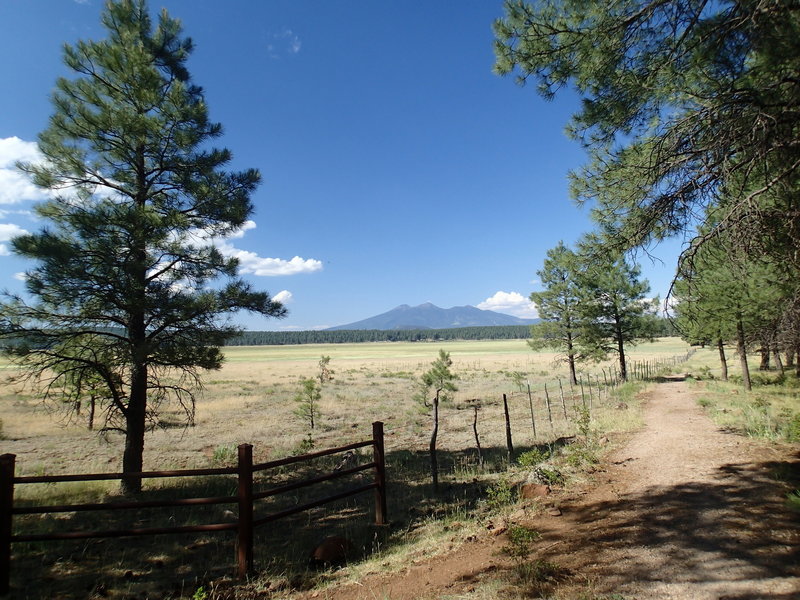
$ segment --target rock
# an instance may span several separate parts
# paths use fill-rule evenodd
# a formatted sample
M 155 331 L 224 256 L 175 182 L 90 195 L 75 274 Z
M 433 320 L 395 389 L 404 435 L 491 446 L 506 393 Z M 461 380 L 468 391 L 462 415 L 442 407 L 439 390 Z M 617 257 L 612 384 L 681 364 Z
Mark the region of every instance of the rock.
M 524 509 L 520 509 L 509 515 L 509 521 L 514 522 L 518 522 L 524 520 L 526 517 L 526 513 Z
M 543 497 L 549 495 L 551 491 L 550 486 L 542 484 L 527 483 L 521 486 L 520 494 L 523 499 L 533 499 Z
M 561 516 L 562 512 L 559 508 L 555 507 L 551 507 L 547 509 L 547 514 L 551 516 Z
M 310 554 L 310 560 L 312 564 L 319 565 L 341 565 L 346 563 L 348 556 L 352 555 L 354 551 L 354 546 L 349 540 L 341 536 L 332 536 L 323 540 Z
M 602 436 L 598 441 L 599 444 L 602 445 L 607 445 L 609 442 L 609 438 L 606 436 Z
M 508 527 L 505 521 L 501 520 L 496 523 L 491 521 L 487 524 L 486 529 L 493 535 L 499 535 L 507 531 Z

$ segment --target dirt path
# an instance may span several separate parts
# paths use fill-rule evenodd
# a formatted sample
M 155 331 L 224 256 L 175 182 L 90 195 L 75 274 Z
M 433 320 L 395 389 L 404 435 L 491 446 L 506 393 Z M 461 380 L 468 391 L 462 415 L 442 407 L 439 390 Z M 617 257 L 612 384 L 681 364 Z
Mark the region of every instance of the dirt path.
M 529 524 L 543 534 L 533 557 L 558 565 L 560 576 L 555 591 L 561 599 L 619 594 L 626 599 L 744 600 L 800 598 L 800 540 L 797 517 L 784 508 L 786 488 L 775 481 L 774 474 L 800 471 L 798 448 L 769 446 L 721 431 L 702 413 L 684 382 L 674 380 L 653 386 L 645 415 L 645 427 L 611 457 L 605 471 L 599 472 L 593 485 L 556 499 L 564 515 L 535 517 Z M 379 598 L 392 600 L 469 598 L 478 584 L 508 569 L 509 562 L 498 553 L 505 536 L 485 536 L 449 554 L 414 565 L 397 574 L 372 576 L 355 585 L 319 593 L 315 597 L 354 600 Z

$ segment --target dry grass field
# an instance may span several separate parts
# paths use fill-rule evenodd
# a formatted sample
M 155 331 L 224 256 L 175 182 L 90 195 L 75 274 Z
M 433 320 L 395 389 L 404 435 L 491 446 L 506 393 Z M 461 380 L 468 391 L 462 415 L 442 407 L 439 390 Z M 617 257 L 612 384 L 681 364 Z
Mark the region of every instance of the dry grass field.
M 515 446 L 519 452 L 575 433 L 576 406 L 592 405 L 594 425 L 602 429 L 630 429 L 637 426 L 637 412 L 597 388 L 597 375 L 610 364 L 584 366 L 592 374 L 592 387 L 586 382 L 582 401 L 579 389 L 569 390 L 564 368 L 551 353 L 532 353 L 524 341 L 466 341 L 434 343 L 389 343 L 271 347 L 234 347 L 226 350 L 227 361 L 221 370 L 206 374 L 194 426 L 184 427 L 180 410 L 164 409 L 160 426 L 146 436 L 145 468 L 151 470 L 233 465 L 238 443 L 252 443 L 256 463 L 297 453 L 310 431 L 294 413 L 300 377 L 316 377 L 321 355 L 330 356 L 334 379 L 323 386 L 319 420 L 312 435 L 317 449 L 368 439 L 373 421 L 385 422 L 388 477 L 390 484 L 389 515 L 393 528 L 377 531 L 370 526 L 371 497 L 356 498 L 315 510 L 262 531 L 256 549 L 257 568 L 269 574 L 264 589 L 310 585 L 325 575 L 306 573 L 305 557 L 316 542 L 328 535 L 344 534 L 355 541 L 360 555 L 376 554 L 388 562 L 395 547 L 415 543 L 446 547 L 438 536 L 420 536 L 431 521 L 462 518 L 486 502 L 486 489 L 507 466 L 502 394 L 508 395 Z M 230 573 L 233 562 L 233 538 L 226 533 L 200 536 L 163 536 L 126 542 L 118 540 L 15 545 L 12 585 L 23 598 L 78 597 L 149 598 L 191 597 L 203 583 Z M 0 452 L 17 454 L 17 474 L 30 475 L 119 471 L 123 441 L 122 436 L 87 431 L 84 418 L 62 406 L 44 405 L 35 394 L 4 381 L 0 393 L 0 417 L 4 426 Z M 451 353 L 458 389 L 452 401 L 442 406 L 439 439 L 442 492 L 435 498 L 429 485 L 427 450 L 431 424 L 430 410 L 412 400 L 419 378 L 442 348 Z M 117 494 L 114 484 L 50 484 L 18 486 L 15 497 L 24 503 L 109 499 Z M 232 480 L 223 479 L 216 482 L 180 481 L 146 485 L 145 496 L 201 496 L 231 493 Z M 28 531 L 46 531 L 55 527 L 77 528 L 123 526 L 119 520 L 68 513 L 61 516 L 15 520 Z M 138 525 L 154 524 L 159 517 L 176 524 L 224 521 L 223 506 L 204 512 L 200 508 L 177 513 L 130 517 Z M 632 360 L 650 360 L 685 354 L 688 345 L 676 339 L 666 339 L 632 348 Z M 475 405 L 480 406 L 477 424 L 486 464 L 478 465 L 472 428 Z M 0 376 L 14 375 L 14 368 L 0 363 Z M 290 506 L 304 497 L 292 494 L 282 501 Z M 551 402 L 550 419 L 543 391 L 546 383 Z M 537 438 L 533 436 L 530 407 L 533 403 Z M 285 470 L 272 475 L 277 481 L 292 474 Z

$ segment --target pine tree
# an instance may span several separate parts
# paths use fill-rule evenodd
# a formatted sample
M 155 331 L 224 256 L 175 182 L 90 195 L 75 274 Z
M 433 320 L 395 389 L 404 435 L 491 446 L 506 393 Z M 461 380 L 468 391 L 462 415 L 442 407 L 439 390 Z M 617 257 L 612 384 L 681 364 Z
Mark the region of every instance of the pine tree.
M 560 241 L 556 247 L 548 251 L 543 268 L 536 272 L 545 290 L 531 293 L 530 298 L 536 305 L 541 322 L 530 327 L 532 339 L 528 343 L 534 351 L 546 347 L 557 349 L 562 353 L 569 369 L 570 380 L 573 385 L 577 385 L 576 368 L 576 361 L 580 359 L 578 341 L 581 337 L 585 321 L 581 306 L 580 277 L 579 258 Z
M 607 243 L 627 249 L 682 232 L 694 233 L 698 214 L 715 215 L 714 230 L 736 229 L 743 239 L 762 231 L 773 243 L 784 222 L 791 222 L 784 254 L 787 260 L 797 260 L 794 250 L 799 244 L 797 179 L 800 174 L 800 149 L 796 142 L 800 126 L 800 6 L 793 1 L 710 2 L 694 0 L 624 0 L 588 3 L 580 0 L 505 0 L 505 17 L 495 22 L 496 71 L 501 74 L 517 73 L 519 82 L 534 81 L 543 97 L 551 98 L 564 88 L 572 88 L 582 97 L 581 107 L 568 125 L 569 134 L 584 145 L 590 155 L 587 164 L 572 175 L 572 190 L 576 199 L 593 203 L 593 215 L 603 228 Z M 701 243 L 710 237 L 696 238 Z
M 649 291 L 649 282 L 640 279 L 640 270 L 638 266 L 629 264 L 623 256 L 615 259 L 603 258 L 586 252 L 582 253 L 587 269 L 581 274 L 581 293 L 584 299 L 581 306 L 585 322 L 583 333 L 579 341 L 583 354 L 599 360 L 605 358 L 609 352 L 617 354 L 621 380 L 628 380 L 625 346 L 652 339 L 658 326 L 655 314 L 659 303 L 658 299 L 647 299 L 646 295 Z
M 433 412 L 433 425 L 429 447 L 429 451 L 431 466 L 431 473 L 434 490 L 438 490 L 438 463 L 436 446 L 439 427 L 439 402 L 448 398 L 449 394 L 457 390 L 456 386 L 453 382 L 457 377 L 450 369 L 452 361 L 448 352 L 440 349 L 438 358 L 432 363 L 430 369 L 421 376 L 422 393 L 426 395 L 433 389 L 434 395 L 432 400 Z
M 39 147 L 45 161 L 21 166 L 39 187 L 52 191 L 52 199 L 37 207 L 37 214 L 48 224 L 40 232 L 15 238 L 12 246 L 18 255 L 38 262 L 27 274 L 26 287 L 34 302 L 10 296 L 2 307 L 2 332 L 26 340 L 12 351 L 52 391 L 60 381 L 46 378 L 54 371 L 99 375 L 109 390 L 107 429 L 124 432 L 123 473 L 141 472 L 145 430 L 158 419 L 159 407 L 168 400 L 178 400 L 191 420 L 200 370 L 219 368 L 223 358 L 219 346 L 238 331 L 223 316 L 242 309 L 270 316 L 284 315 L 283 306 L 237 277 L 237 260 L 224 257 L 208 240 L 237 233 L 253 211 L 250 196 L 261 179 L 257 171 L 225 172 L 231 153 L 210 144 L 221 135 L 221 125 L 210 121 L 202 90 L 192 82 L 185 64 L 192 50 L 192 40 L 182 37 L 180 23 L 162 11 L 154 27 L 143 0 L 108 1 L 101 19 L 109 35 L 104 41 L 82 41 L 64 48 L 64 61 L 75 77 L 58 79 L 49 127 L 39 135 Z M 142 480 L 129 476 L 122 481 L 124 492 L 137 492 Z

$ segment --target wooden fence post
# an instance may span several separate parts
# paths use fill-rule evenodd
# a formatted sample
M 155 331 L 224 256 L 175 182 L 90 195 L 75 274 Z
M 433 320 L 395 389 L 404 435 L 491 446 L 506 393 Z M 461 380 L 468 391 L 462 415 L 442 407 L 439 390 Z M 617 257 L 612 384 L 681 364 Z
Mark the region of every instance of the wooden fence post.
M 551 405 L 548 392 L 546 382 L 544 385 L 544 389 L 547 411 L 548 413 L 548 417 L 551 429 L 551 435 L 554 435 L 554 428 L 551 409 Z
M 237 558 L 237 577 L 244 578 L 253 571 L 253 539 L 254 535 L 253 516 L 253 461 L 251 444 L 239 444 L 238 449 L 238 522 Z
M 386 488 L 385 465 L 384 436 L 384 426 L 383 422 L 377 421 L 372 423 L 373 431 L 373 452 L 375 465 L 375 525 L 387 525 L 387 501 Z
M 13 501 L 15 469 L 15 454 L 3 454 L 0 458 L 0 595 L 7 595 L 10 590 L 10 569 Z
M 534 442 L 537 437 L 536 430 L 534 412 L 531 389 L 529 381 L 525 383 L 527 383 L 527 388 L 529 401 L 529 405 L 530 411 L 533 436 Z
M 505 424 L 506 438 L 508 454 L 508 458 L 509 464 L 513 462 L 514 458 L 514 451 L 512 439 L 511 427 L 510 418 L 506 394 L 503 394 L 503 398 L 505 418 Z

